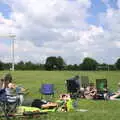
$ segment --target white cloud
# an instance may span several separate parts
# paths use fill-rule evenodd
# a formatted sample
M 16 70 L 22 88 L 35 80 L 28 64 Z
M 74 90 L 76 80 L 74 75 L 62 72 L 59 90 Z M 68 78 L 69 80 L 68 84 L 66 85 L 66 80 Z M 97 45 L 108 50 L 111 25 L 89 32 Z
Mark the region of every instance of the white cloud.
M 17 40 L 24 40 L 24 44 L 27 46 L 18 49 L 18 51 L 28 52 L 29 50 L 34 55 L 34 51 L 38 52 L 42 51 L 42 54 L 44 52 L 46 56 L 53 55 L 60 55 L 64 56 L 68 53 L 64 51 L 67 46 L 68 50 L 69 54 L 71 54 L 69 51 L 70 47 L 74 44 L 74 46 L 75 46 L 78 40 L 79 35 L 79 31 L 86 28 L 88 26 L 85 20 L 89 14 L 87 12 L 87 8 L 91 7 L 90 6 L 90 1 L 88 0 L 82 1 L 84 0 L 78 0 L 74 1 L 64 0 L 59 1 L 57 0 L 46 0 L 45 1 L 41 0 L 28 0 L 24 1 L 24 0 L 19 1 L 13 0 L 5 0 L 9 5 L 12 9 L 11 18 L 14 27 L 12 29 L 13 33 L 16 33 L 17 37 Z M 32 46 L 25 42 L 27 40 L 28 40 L 34 43 L 34 45 Z M 71 46 L 65 45 L 69 43 L 69 44 Z
M 115 41 L 114 43 L 119 49 L 120 47 L 120 41 Z
M 1 43 L 0 44 L 0 50 L 6 52 L 8 52 L 10 49 L 8 45 Z
M 0 60 L 4 61 L 5 62 L 10 62 L 11 60 L 11 47 L 3 42 L 3 40 L 0 40 Z
M 118 51 L 119 51 L 120 33 L 119 35 L 120 27 L 120 9 L 118 9 L 108 8 L 106 12 L 100 15 L 100 18 L 101 22 L 105 29 L 104 32 L 103 36 L 101 36 L 102 41 L 104 41 L 103 47 L 105 51 L 104 54 L 107 56 L 105 57 L 109 57 L 107 59 L 111 59 L 112 62 L 119 57 L 120 57 L 120 55 Z M 110 56 L 112 57 L 110 58 L 109 56 Z M 113 58 L 115 59 L 112 59 Z
M 3 0 L 10 6 L 12 11 L 9 20 L 4 18 L 2 14 L 0 16 L 4 22 L 0 24 L 0 32 L 7 34 L 11 32 L 15 33 L 17 36 L 15 46 L 15 50 L 16 62 L 21 60 L 39 62 L 39 61 L 43 62 L 47 56 L 62 56 L 67 63 L 80 63 L 84 57 L 89 56 L 101 61 L 103 59 L 108 62 L 113 62 L 110 57 L 117 57 L 119 54 L 116 53 L 120 46 L 115 41 L 119 42 L 120 38 L 119 32 L 120 30 L 119 22 L 120 20 L 120 11 L 112 9 L 113 8 L 108 8 L 106 12 L 100 15 L 100 22 L 104 27 L 92 25 L 88 24 L 86 20 L 90 15 L 88 10 L 91 6 L 91 1 L 89 0 L 51 0 L 13 0 Z M 103 0 L 104 3 L 108 4 L 108 1 Z M 109 52 L 111 52 L 111 56 L 109 56 Z M 6 23 L 5 21 L 10 21 Z
M 1 12 L 0 15 L 0 22 L 1 24 L 5 24 L 9 26 L 13 25 L 12 24 L 12 20 L 5 19 L 2 14 Z
M 117 0 L 117 5 L 120 10 L 120 0 Z
M 12 25 L 11 27 L 12 23 L 12 20 L 6 19 L 4 17 L 1 12 L 0 15 L 0 35 L 5 35 L 11 32 L 11 31 Z

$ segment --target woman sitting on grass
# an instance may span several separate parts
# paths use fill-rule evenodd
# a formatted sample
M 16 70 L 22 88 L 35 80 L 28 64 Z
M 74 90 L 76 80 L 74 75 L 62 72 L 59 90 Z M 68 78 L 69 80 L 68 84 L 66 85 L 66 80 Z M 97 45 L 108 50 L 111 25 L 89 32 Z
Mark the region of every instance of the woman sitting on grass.
M 96 96 L 97 91 L 94 85 L 94 83 L 90 83 L 90 85 L 85 89 L 84 94 L 85 98 L 88 99 L 94 99 Z
M 118 83 L 118 91 L 111 96 L 110 95 L 110 100 L 114 100 L 118 98 L 120 98 L 120 83 Z
M 68 110 L 67 107 L 67 101 L 70 100 L 70 95 L 68 94 L 62 94 L 61 96 L 60 94 L 60 99 L 55 102 L 48 102 L 43 100 L 35 99 L 32 104 L 32 107 L 37 107 L 44 110 L 45 109 L 50 109 L 59 108 L 56 110 L 61 111 L 67 111 Z

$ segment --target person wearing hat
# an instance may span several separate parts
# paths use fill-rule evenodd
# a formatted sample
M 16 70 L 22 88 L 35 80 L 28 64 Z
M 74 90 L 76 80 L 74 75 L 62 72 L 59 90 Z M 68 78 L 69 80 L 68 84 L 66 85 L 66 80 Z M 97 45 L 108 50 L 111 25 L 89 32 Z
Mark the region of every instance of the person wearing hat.
M 12 75 L 9 73 L 5 73 L 7 74 L 4 74 L 0 81 L 0 88 L 2 89 L 7 88 L 9 83 L 12 83 Z

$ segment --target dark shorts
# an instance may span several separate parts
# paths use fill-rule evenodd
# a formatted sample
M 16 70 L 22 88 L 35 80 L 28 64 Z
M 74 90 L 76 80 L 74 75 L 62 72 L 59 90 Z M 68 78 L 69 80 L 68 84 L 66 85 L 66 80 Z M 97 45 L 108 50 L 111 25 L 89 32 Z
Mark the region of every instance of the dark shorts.
M 43 101 L 39 99 L 35 99 L 35 101 L 34 99 L 31 106 L 33 107 L 42 108 L 40 107 L 44 104 L 47 104 L 47 102 L 43 102 Z

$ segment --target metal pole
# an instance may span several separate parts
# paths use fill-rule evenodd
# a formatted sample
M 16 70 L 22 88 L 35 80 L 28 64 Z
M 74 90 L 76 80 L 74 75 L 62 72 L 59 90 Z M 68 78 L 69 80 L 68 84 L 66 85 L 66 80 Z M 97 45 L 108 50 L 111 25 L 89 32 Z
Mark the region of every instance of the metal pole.
M 108 72 L 109 70 L 109 63 L 108 65 Z
M 14 35 L 12 34 L 11 36 L 11 33 L 9 37 L 11 38 L 11 52 L 12 62 L 12 66 L 11 70 L 14 71 L 14 62 L 15 64 L 14 57 L 14 43 L 16 35 Z
M 12 64 L 12 68 L 9 69 L 13 71 L 14 71 L 14 62 L 15 64 L 14 57 L 14 43 L 16 35 L 12 34 L 8 34 L 10 35 L 0 35 L 0 37 L 7 37 L 11 38 L 11 53 L 12 61 L 11 59 Z
M 12 71 L 14 71 L 14 43 L 15 37 L 13 37 L 12 42 Z

